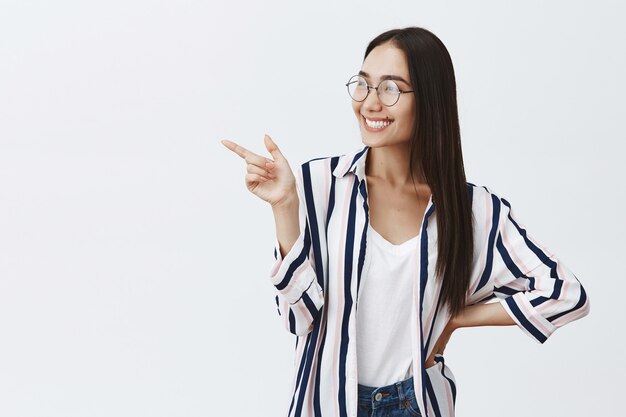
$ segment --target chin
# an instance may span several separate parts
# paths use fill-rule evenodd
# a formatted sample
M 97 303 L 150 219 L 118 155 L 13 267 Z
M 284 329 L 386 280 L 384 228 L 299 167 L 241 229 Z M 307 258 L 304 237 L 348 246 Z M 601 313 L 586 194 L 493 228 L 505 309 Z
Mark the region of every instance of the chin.
M 367 146 L 374 148 L 378 147 L 385 146 L 388 144 L 383 141 L 379 141 L 373 140 L 364 135 L 361 136 L 362 140 L 362 143 Z

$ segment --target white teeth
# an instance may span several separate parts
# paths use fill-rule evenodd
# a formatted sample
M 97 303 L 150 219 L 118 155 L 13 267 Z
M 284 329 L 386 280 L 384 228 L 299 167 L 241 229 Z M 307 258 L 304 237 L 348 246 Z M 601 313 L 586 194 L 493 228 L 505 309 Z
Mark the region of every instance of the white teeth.
M 389 121 L 384 121 L 386 122 L 380 121 L 371 121 L 366 118 L 365 119 L 366 123 L 369 127 L 376 128 L 382 128 L 387 126 L 391 124 L 393 122 Z

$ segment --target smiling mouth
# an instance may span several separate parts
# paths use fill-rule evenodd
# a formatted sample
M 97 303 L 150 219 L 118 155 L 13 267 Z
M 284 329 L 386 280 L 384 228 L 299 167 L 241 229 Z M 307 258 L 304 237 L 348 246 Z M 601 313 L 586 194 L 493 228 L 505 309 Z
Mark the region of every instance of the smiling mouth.
M 384 121 L 371 121 L 366 118 L 362 115 L 363 123 L 364 125 L 367 130 L 372 131 L 381 131 L 383 130 L 391 124 L 393 123 L 393 120 L 389 119 Z

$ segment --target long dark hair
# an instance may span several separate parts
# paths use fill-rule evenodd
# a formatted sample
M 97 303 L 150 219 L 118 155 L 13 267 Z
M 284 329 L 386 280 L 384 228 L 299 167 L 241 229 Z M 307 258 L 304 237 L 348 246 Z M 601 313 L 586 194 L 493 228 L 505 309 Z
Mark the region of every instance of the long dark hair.
M 430 188 L 436 209 L 438 236 L 438 257 L 435 270 L 438 279 L 443 280 L 440 302 L 447 303 L 452 317 L 464 309 L 468 291 L 474 250 L 472 222 L 472 210 L 463 162 L 456 94 L 456 84 L 453 66 L 449 53 L 440 39 L 428 30 L 418 27 L 409 27 L 401 29 L 393 29 L 380 34 L 369 43 L 364 58 L 377 46 L 387 42 L 403 51 L 408 63 L 410 78 L 416 99 L 415 118 L 416 125 L 409 144 L 410 152 L 409 168 L 415 185 L 415 174 L 422 175 Z

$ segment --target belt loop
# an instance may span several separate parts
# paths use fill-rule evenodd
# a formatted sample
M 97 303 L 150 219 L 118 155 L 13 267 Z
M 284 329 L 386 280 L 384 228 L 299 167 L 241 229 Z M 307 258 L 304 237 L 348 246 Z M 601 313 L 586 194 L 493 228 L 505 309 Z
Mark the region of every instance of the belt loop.
M 395 384 L 398 391 L 399 402 L 402 403 L 404 402 L 405 398 L 405 393 L 404 393 L 402 381 L 398 382 L 395 383 L 397 384 Z

